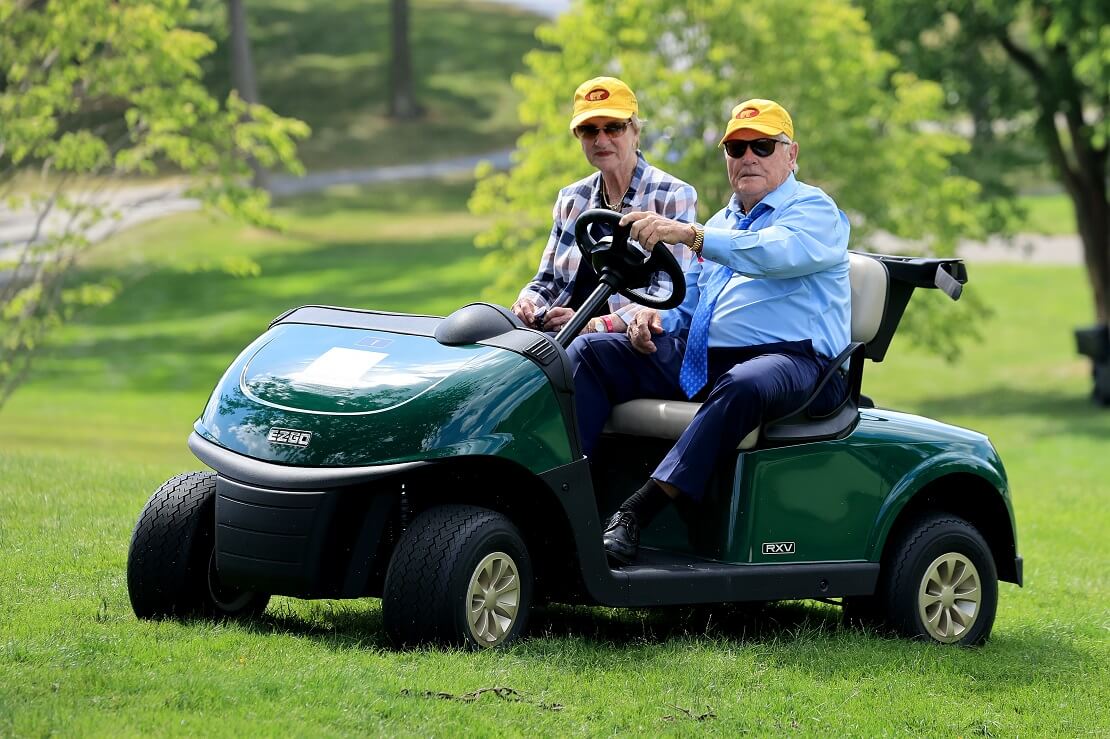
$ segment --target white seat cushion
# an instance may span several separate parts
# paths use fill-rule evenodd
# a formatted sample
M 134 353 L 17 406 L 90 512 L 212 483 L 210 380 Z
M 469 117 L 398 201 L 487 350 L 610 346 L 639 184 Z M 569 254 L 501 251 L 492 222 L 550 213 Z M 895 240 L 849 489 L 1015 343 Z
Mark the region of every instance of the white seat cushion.
M 638 399 L 615 406 L 604 432 L 676 440 L 687 427 L 701 404 L 692 402 L 654 399 Z M 877 260 L 860 254 L 850 253 L 851 314 L 851 341 L 866 343 L 877 335 L 886 306 L 889 277 L 885 266 Z M 743 450 L 753 448 L 758 441 L 760 428 L 756 428 L 741 440 L 737 448 Z
M 620 404 L 614 407 L 609 420 L 605 427 L 604 432 L 676 440 L 688 426 L 701 404 L 687 401 L 648 399 L 637 399 Z M 759 437 L 759 427 L 744 437 L 738 446 L 740 450 L 754 447 Z

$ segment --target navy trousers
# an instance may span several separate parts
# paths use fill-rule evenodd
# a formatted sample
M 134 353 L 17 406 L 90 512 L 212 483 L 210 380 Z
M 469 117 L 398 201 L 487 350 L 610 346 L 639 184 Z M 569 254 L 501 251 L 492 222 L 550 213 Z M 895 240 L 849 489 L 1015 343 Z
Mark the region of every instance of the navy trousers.
M 745 436 L 764 422 L 798 409 L 811 392 L 828 361 L 815 353 L 809 340 L 746 347 L 708 350 L 708 385 L 693 399 L 703 403 L 693 420 L 652 474 L 652 478 L 670 483 L 695 500 L 700 500 L 720 454 L 734 449 Z M 639 398 L 687 400 L 677 381 L 686 344 L 683 338 L 664 335 L 653 338 L 658 351 L 647 355 L 636 351 L 623 333 L 593 333 L 578 336 L 567 350 L 572 363 L 576 405 L 584 453 L 591 457 L 613 405 Z M 845 382 L 837 375 L 826 386 L 818 405 L 830 408 L 844 396 Z

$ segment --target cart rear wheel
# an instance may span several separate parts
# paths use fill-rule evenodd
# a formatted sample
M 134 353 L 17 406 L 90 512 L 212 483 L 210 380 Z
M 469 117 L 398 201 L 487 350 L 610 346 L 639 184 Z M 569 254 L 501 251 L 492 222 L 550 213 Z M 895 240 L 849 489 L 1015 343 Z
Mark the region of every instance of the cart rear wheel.
M 201 616 L 213 618 L 250 618 L 263 613 L 270 595 L 231 587 L 220 582 L 215 563 L 215 474 L 208 472 L 193 472 L 172 477 L 156 491 L 144 507 L 134 529 L 129 550 L 127 569 L 128 591 L 133 609 L 138 618 L 155 619 Z
M 509 519 L 491 510 L 471 506 L 451 505 L 428 510 L 415 519 L 397 544 L 387 572 L 383 595 L 383 619 L 388 636 L 398 645 L 405 646 L 434 642 L 481 648 L 500 646 L 513 640 L 524 630 L 531 606 L 533 585 L 531 562 L 522 537 Z
M 976 528 L 963 519 L 950 516 L 933 515 L 920 521 L 906 532 L 893 551 L 893 555 L 883 568 L 883 599 L 889 623 L 905 636 L 929 639 L 937 642 L 970 645 L 982 644 L 989 637 L 997 609 L 997 575 L 994 561 L 988 545 Z

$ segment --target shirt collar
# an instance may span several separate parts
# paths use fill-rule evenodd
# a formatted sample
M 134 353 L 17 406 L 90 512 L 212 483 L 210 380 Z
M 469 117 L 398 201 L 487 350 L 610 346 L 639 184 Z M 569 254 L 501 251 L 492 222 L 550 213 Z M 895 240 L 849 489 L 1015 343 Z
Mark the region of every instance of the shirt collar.
M 639 190 L 641 181 L 648 163 L 640 150 L 637 150 L 637 160 L 628 189 L 622 196 L 619 207 L 622 211 L 629 192 L 635 193 Z M 594 187 L 593 200 L 595 207 L 605 207 L 604 195 L 602 190 L 603 184 L 603 178 L 602 174 L 599 170 L 596 175 L 596 179 Z
M 769 193 L 753 207 L 749 215 L 755 215 L 756 211 L 764 208 L 773 210 L 778 208 L 793 194 L 797 187 L 797 182 L 792 171 L 781 185 Z M 726 207 L 728 214 L 739 219 L 744 217 L 739 198 L 734 192 Z

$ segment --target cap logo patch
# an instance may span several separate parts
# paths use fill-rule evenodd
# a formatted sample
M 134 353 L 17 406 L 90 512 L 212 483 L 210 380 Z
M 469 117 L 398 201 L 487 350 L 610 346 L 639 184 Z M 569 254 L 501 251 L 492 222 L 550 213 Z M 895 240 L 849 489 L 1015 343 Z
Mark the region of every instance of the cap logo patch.
M 586 100 L 593 102 L 607 99 L 611 94 L 603 88 L 595 88 L 585 95 Z
M 735 119 L 744 119 L 757 117 L 759 115 L 759 111 L 755 108 L 745 108 L 736 114 Z

